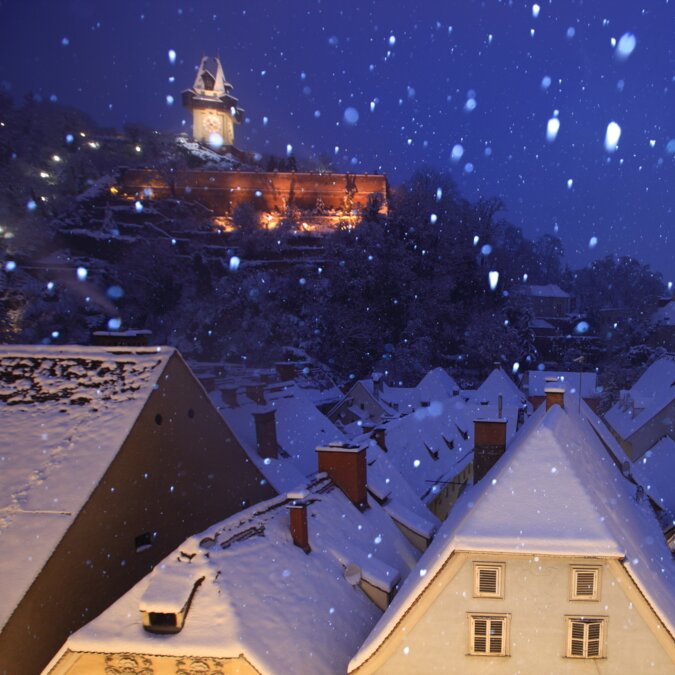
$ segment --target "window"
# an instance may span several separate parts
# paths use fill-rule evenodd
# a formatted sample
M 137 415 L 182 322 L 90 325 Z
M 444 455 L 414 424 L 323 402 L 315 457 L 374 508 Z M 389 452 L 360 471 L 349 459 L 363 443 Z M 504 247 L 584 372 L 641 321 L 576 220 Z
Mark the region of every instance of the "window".
M 509 615 L 485 615 L 469 614 L 470 634 L 469 651 L 471 655 L 507 656 L 508 652 L 507 648 L 508 640 Z
M 573 658 L 604 658 L 604 646 L 606 631 L 607 618 L 589 617 L 567 617 L 568 627 L 567 650 L 566 656 Z
M 502 598 L 504 594 L 504 564 L 498 563 L 474 563 L 474 597 L 481 597 Z
M 600 567 L 571 567 L 571 579 L 570 600 L 599 600 L 599 595 Z

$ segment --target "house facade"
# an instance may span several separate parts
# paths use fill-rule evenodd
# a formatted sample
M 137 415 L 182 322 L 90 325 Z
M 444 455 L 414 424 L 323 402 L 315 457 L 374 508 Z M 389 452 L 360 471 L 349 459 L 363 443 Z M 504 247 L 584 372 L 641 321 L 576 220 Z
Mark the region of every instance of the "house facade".
M 350 663 L 349 673 L 507 673 L 520 672 L 585 673 L 650 672 L 675 673 L 675 567 L 649 504 L 636 501 L 635 487 L 621 475 L 586 420 L 573 411 L 554 405 L 536 412 L 522 435 L 476 486 L 466 491 L 388 610 Z
M 525 672 L 584 673 L 648 672 L 675 673 L 675 647 L 673 640 L 618 560 L 590 557 L 456 552 L 443 566 L 431 587 L 410 609 L 382 649 L 350 673 L 502 673 Z

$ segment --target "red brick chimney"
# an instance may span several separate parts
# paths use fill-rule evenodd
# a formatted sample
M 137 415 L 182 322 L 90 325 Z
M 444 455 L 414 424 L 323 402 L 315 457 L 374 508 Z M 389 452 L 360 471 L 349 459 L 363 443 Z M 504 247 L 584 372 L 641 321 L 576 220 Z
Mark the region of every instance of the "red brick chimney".
M 481 480 L 506 450 L 506 429 L 507 421 L 504 419 L 474 420 L 474 484 Z
M 553 405 L 558 405 L 564 410 L 564 396 L 565 390 L 562 388 L 545 388 L 546 404 L 546 408 L 547 412 Z
M 316 448 L 318 459 L 318 468 L 320 472 L 326 472 L 333 481 L 359 510 L 364 510 L 368 507 L 367 500 L 366 483 L 367 479 L 366 446 L 358 446 L 339 442 Z
M 276 409 L 269 407 L 253 413 L 255 423 L 257 447 L 257 451 L 260 456 L 264 458 L 271 458 L 276 459 L 278 455 L 278 446 L 276 430 L 275 414 Z
M 306 553 L 310 553 L 311 549 L 309 542 L 308 534 L 307 503 L 304 499 L 293 499 L 287 506 L 290 517 L 290 531 L 294 544 L 300 548 Z

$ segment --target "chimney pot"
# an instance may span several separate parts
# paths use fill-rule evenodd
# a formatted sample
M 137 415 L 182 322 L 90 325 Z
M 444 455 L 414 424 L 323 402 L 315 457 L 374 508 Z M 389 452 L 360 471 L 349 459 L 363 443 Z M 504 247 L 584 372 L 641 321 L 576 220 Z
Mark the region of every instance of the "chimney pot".
M 353 445 L 345 443 L 332 443 L 327 446 L 321 446 L 316 449 L 318 456 L 318 471 L 327 473 L 333 481 L 359 510 L 363 511 L 368 507 L 366 487 L 367 479 L 366 447 Z
M 267 408 L 253 413 L 255 423 L 257 446 L 257 450 L 259 455 L 264 458 L 271 458 L 276 459 L 278 456 L 278 444 L 277 440 L 275 416 L 276 410 L 273 408 Z
M 290 502 L 287 507 L 289 511 L 290 521 L 290 531 L 294 544 L 303 550 L 306 554 L 310 553 L 311 549 L 308 536 L 307 502 L 301 499 L 297 499 Z
M 564 409 L 564 396 L 565 390 L 562 388 L 545 388 L 546 404 L 546 408 L 547 412 L 553 405 L 558 405 Z

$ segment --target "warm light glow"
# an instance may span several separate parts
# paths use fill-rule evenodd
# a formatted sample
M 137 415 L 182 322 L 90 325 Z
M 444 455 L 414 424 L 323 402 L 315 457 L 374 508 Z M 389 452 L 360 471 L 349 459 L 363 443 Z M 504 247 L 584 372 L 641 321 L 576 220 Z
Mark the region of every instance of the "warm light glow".
M 141 147 L 140 145 L 136 145 L 135 148 L 136 152 L 140 153 L 141 151 Z
M 88 144 L 90 148 L 95 149 L 96 149 L 100 148 L 100 143 L 95 141 L 89 141 Z
M 230 218 L 222 216 L 212 218 L 212 224 L 216 227 L 223 232 L 233 232 L 234 228 L 231 222 Z
M 111 194 L 116 195 L 120 192 L 119 191 L 117 187 L 113 185 L 109 189 Z
M 46 172 L 45 171 L 41 171 L 39 175 L 40 175 L 40 177 L 44 179 L 49 178 L 49 174 Z
M 52 160 L 55 162 L 61 162 L 61 158 L 59 155 L 55 154 L 52 156 Z
M 83 138 L 87 137 L 86 136 L 84 132 L 80 132 L 79 136 L 80 135 Z

